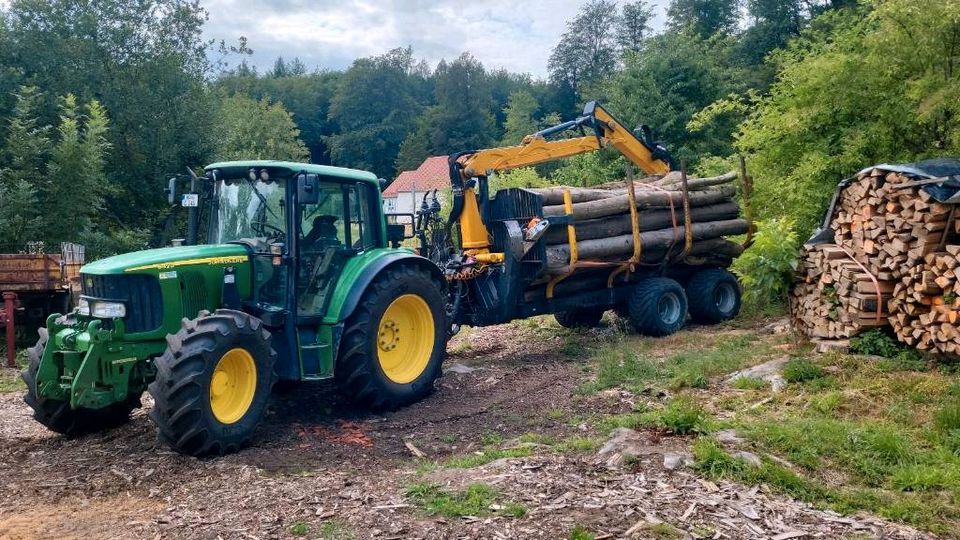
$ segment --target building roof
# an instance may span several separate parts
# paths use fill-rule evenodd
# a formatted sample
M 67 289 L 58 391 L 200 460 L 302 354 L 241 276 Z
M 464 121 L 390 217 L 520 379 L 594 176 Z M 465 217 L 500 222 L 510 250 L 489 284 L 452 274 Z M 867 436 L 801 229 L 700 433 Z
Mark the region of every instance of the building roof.
M 416 191 L 421 193 L 432 189 L 444 189 L 450 186 L 448 156 L 434 156 L 426 159 L 415 171 L 402 171 L 383 193 L 384 197 L 395 197 L 400 193 L 406 193 Z

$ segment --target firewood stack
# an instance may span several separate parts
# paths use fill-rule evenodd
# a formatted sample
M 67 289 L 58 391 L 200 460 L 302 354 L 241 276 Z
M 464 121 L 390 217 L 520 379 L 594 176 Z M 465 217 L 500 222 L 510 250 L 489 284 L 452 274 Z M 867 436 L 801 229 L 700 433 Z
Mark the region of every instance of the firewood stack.
M 634 182 L 636 203 L 641 234 L 641 264 L 659 264 L 665 261 L 727 266 L 743 251 L 740 245 L 723 237 L 747 233 L 748 221 L 739 218 L 740 208 L 733 198 L 737 189 L 730 184 L 738 177 L 733 173 L 711 178 L 688 178 L 686 203 L 689 207 L 692 243 L 686 254 L 686 212 L 681 180 L 678 173 L 671 173 L 663 177 L 653 177 Z M 626 181 L 593 188 L 555 188 L 535 189 L 544 199 L 544 215 L 548 218 L 566 215 L 563 199 L 564 189 L 571 193 L 579 260 L 621 262 L 631 258 L 634 252 L 632 221 Z M 546 235 L 548 270 L 553 274 L 563 273 L 569 269 L 570 249 L 566 227 L 552 227 Z
M 849 338 L 867 329 L 888 324 L 887 304 L 895 284 L 889 281 L 874 281 L 868 273 L 842 249 L 834 244 L 822 244 L 809 247 L 802 259 L 790 300 L 791 312 L 795 327 L 810 337 L 834 339 Z
M 842 190 L 831 226 L 835 236 L 835 243 L 845 247 L 880 280 L 899 279 L 903 270 L 922 263 L 924 256 L 941 248 L 944 235 L 954 236 L 952 231 L 946 230 L 953 206 L 937 202 L 908 175 L 875 169 L 859 177 Z
M 892 311 L 891 322 L 899 340 L 920 350 L 951 355 L 960 353 L 960 281 L 960 245 L 946 245 L 945 251 L 927 254 L 922 263 L 910 268 L 896 285 L 889 305 Z
M 790 302 L 791 315 L 797 328 L 811 337 L 844 338 L 853 336 L 871 327 L 890 324 L 905 343 L 932 350 L 949 351 L 947 346 L 938 348 L 937 343 L 951 343 L 954 348 L 960 346 L 953 336 L 960 336 L 950 294 L 959 277 L 951 272 L 958 266 L 954 252 L 960 250 L 960 238 L 954 218 L 954 206 L 938 202 L 922 188 L 931 181 L 874 167 L 863 172 L 841 189 L 830 223 L 835 243 L 807 247 L 802 256 Z M 878 299 L 882 321 L 877 321 Z

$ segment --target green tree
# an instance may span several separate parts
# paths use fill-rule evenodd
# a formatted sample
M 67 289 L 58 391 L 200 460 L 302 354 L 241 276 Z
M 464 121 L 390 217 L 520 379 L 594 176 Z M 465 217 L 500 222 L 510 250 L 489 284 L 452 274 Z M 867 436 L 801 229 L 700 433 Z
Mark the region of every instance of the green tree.
M 270 159 L 296 161 L 307 161 L 309 153 L 299 137 L 300 132 L 290 113 L 279 103 L 271 104 L 267 97 L 257 101 L 242 94 L 224 98 L 220 106 L 215 134 L 215 160 L 261 159 Z
M 690 28 L 703 38 L 707 38 L 717 33 L 731 33 L 735 28 L 739 18 L 738 5 L 738 0 L 672 0 L 667 11 L 668 23 L 673 30 L 680 30 Z
M 567 23 L 567 27 L 551 54 L 548 63 L 550 78 L 554 83 L 570 89 L 577 101 L 587 87 L 611 76 L 617 68 L 618 56 L 617 40 L 618 36 L 619 11 L 614 0 L 589 0 L 580 10 L 575 18 Z
M 58 114 L 55 96 L 73 93 L 83 103 L 97 98 L 111 114 L 111 152 L 106 166 L 118 188 L 108 194 L 109 202 L 103 209 L 117 225 L 156 227 L 170 212 L 161 193 L 169 173 L 206 160 L 210 153 L 209 135 L 213 110 L 206 87 L 206 77 L 213 67 L 206 55 L 211 45 L 202 38 L 202 26 L 207 13 L 193 0 L 78 0 L 13 0 L 4 13 L 8 28 L 6 44 L 26 82 L 44 89 L 49 94 L 40 117 L 47 123 L 54 123 Z
M 692 132 L 686 126 L 698 111 L 732 92 L 742 90 L 736 83 L 741 79 L 730 75 L 735 71 L 727 62 L 729 39 L 717 36 L 705 41 L 692 31 L 664 33 L 646 40 L 639 54 L 631 55 L 626 58 L 624 70 L 613 79 L 610 90 L 612 108 L 622 120 L 651 126 L 655 137 L 664 143 L 677 159 L 684 159 L 691 168 L 700 159 L 709 155 L 727 156 L 731 151 L 731 133 L 736 124 L 717 123 L 708 130 Z
M 61 102 L 57 142 L 51 154 L 40 197 L 41 205 L 45 208 L 57 208 L 57 213 L 70 219 L 44 219 L 42 228 L 44 241 L 49 245 L 54 246 L 66 241 L 77 241 L 80 235 L 98 225 L 105 227 L 109 225 L 96 222 L 102 212 L 104 195 L 110 191 L 110 183 L 105 174 L 105 162 L 109 144 L 107 140 L 109 123 L 105 109 L 96 101 L 89 102 L 82 111 L 75 96 L 67 95 Z
M 370 170 L 383 177 L 392 177 L 397 156 L 401 144 L 413 127 L 420 107 L 415 97 L 415 89 L 411 79 L 416 65 L 413 60 L 411 48 L 393 50 L 381 56 L 356 60 L 342 77 L 329 105 L 329 118 L 339 126 L 339 132 L 324 138 L 329 148 L 331 159 L 334 164 Z
M 539 105 L 535 97 L 525 90 L 520 90 L 511 94 L 505 112 L 506 119 L 504 123 L 504 135 L 501 141 L 500 145 L 518 145 L 524 137 L 537 131 L 541 125 L 536 118 Z
M 413 168 L 429 155 L 449 154 L 458 151 L 480 149 L 494 144 L 496 127 L 494 117 L 491 111 L 491 87 L 486 73 L 481 63 L 466 52 L 450 63 L 441 60 L 434 74 L 436 105 L 429 107 L 417 121 L 416 127 L 404 143 L 397 160 L 397 170 Z
M 622 51 L 639 51 L 643 41 L 648 35 L 651 29 L 650 24 L 653 18 L 653 8 L 649 3 L 643 0 L 628 2 L 623 5 L 622 12 L 617 25 L 617 42 Z
M 752 112 L 737 136 L 737 148 L 747 154 L 756 184 L 755 203 L 761 218 L 785 215 L 795 218 L 802 238 L 815 226 L 838 181 L 862 168 L 878 162 L 911 161 L 922 158 L 960 153 L 960 72 L 956 66 L 956 51 L 960 50 L 960 4 L 933 0 L 876 0 L 869 3 L 869 13 L 846 10 L 832 11 L 822 16 L 783 52 L 773 55 L 780 69 L 769 95 L 753 102 Z
M 41 124 L 38 117 L 43 95 L 36 87 L 22 87 L 15 95 L 15 105 L 6 131 L 7 135 L 2 150 L 2 162 L 8 165 L 0 169 L 0 216 L 0 240 L 7 250 L 22 250 L 26 242 L 40 240 L 41 209 L 38 205 L 36 184 L 42 177 L 44 161 L 51 149 L 50 128 Z

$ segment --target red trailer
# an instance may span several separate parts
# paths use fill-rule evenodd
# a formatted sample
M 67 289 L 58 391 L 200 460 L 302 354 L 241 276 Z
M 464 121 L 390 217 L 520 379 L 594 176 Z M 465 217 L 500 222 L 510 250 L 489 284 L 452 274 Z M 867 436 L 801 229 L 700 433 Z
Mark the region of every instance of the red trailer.
M 0 307 L 0 327 L 6 328 L 7 354 L 7 367 L 14 367 L 16 337 L 19 333 L 25 337 L 43 324 L 51 313 L 65 313 L 72 307 L 73 291 L 79 290 L 79 270 L 84 261 L 84 247 L 79 245 L 63 243 L 59 254 L 44 253 L 41 247 L 29 244 L 24 253 L 0 254 L 0 294 L 4 300 Z

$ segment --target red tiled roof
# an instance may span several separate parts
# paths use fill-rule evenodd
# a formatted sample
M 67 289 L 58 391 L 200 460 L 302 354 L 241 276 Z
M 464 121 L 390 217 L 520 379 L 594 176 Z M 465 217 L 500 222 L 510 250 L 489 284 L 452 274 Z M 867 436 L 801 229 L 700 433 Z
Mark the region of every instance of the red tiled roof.
M 421 193 L 429 190 L 446 188 L 450 186 L 448 160 L 447 156 L 428 157 L 415 171 L 403 171 L 398 176 L 387 188 L 383 193 L 383 197 L 395 197 L 402 192 L 410 192 L 414 190 Z

